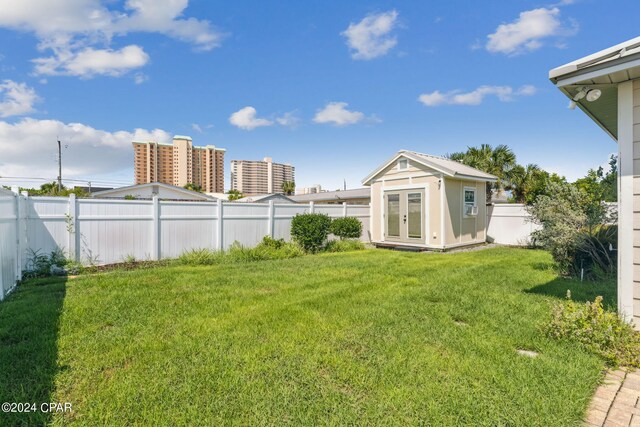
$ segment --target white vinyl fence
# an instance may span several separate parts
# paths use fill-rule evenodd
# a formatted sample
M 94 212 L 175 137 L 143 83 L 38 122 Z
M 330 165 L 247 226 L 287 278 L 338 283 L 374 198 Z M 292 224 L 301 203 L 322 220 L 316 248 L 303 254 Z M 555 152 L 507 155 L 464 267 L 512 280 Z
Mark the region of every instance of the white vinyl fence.
M 18 207 L 17 202 L 17 198 L 13 193 L 0 188 L 0 302 L 13 289 L 20 275 L 19 256 L 20 250 L 17 244 L 17 235 L 19 227 L 17 211 Z
M 488 206 L 487 225 L 487 240 L 490 242 L 507 245 L 522 246 L 528 246 L 531 242 L 531 233 L 541 228 L 539 225 L 532 222 L 530 214 L 527 212 L 524 204 L 496 204 Z
M 331 205 L 262 203 L 216 202 L 189 202 L 148 200 L 77 199 L 73 195 L 69 198 L 59 197 L 20 197 L 26 208 L 23 219 L 26 223 L 26 238 L 22 245 L 22 263 L 27 263 L 32 250 L 47 254 L 59 248 L 71 258 L 83 263 L 104 264 L 121 262 L 130 257 L 140 260 L 153 260 L 176 257 L 188 250 L 197 248 L 226 249 L 236 241 L 245 246 L 252 247 L 259 243 L 265 235 L 290 240 L 291 220 L 295 215 L 310 212 L 325 213 L 332 217 L 350 216 L 358 218 L 363 224 L 362 240 L 368 240 L 369 220 L 369 205 Z

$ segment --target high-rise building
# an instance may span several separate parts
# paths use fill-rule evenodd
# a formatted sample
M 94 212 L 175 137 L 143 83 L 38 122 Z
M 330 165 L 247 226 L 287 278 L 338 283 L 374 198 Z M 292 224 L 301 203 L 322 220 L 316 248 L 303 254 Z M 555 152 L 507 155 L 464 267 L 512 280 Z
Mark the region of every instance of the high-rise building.
M 273 163 L 271 157 L 266 157 L 261 161 L 237 160 L 231 160 L 231 189 L 239 191 L 243 194 L 248 196 L 262 194 L 283 193 L 282 187 L 284 182 L 295 182 L 295 168 L 288 164 Z
M 203 147 L 193 146 L 191 137 L 176 135 L 173 139 L 172 144 L 153 142 L 133 142 L 134 152 L 134 166 L 135 184 L 141 184 L 155 182 L 170 184 L 182 187 L 190 183 L 201 187 L 204 192 L 219 193 L 224 192 L 224 157 L 225 149 L 220 148 L 210 145 Z

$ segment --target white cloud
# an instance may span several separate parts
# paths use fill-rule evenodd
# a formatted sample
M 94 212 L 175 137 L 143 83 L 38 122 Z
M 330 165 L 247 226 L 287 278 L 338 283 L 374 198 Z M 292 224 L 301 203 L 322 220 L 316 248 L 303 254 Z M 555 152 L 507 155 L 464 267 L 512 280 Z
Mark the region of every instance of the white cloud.
M 241 129 L 250 131 L 258 127 L 270 126 L 274 123 L 272 121 L 262 118 L 257 118 L 257 112 L 255 108 L 250 106 L 247 106 L 233 113 L 229 118 L 229 122 L 233 125 Z
M 390 11 L 376 14 L 369 15 L 357 23 L 351 23 L 345 31 L 340 34 L 347 38 L 347 44 L 352 51 L 351 55 L 353 59 L 366 60 L 372 59 L 387 54 L 397 43 L 397 38 L 390 34 L 396 25 L 398 14 L 394 9 Z
M 458 90 L 442 93 L 437 90 L 433 92 L 421 94 L 418 99 L 423 104 L 431 107 L 443 105 L 477 105 L 481 104 L 485 97 L 490 95 L 495 96 L 502 102 L 510 101 L 519 96 L 530 96 L 535 94 L 537 90 L 533 85 L 525 85 L 516 90 L 509 86 L 489 86 L 485 85 L 469 92 L 463 92 Z
M 138 129 L 131 131 L 122 131 L 110 132 L 97 129 L 81 123 L 65 123 L 55 120 L 40 120 L 26 118 L 14 123 L 0 121 L 0 176 L 35 176 L 53 179 L 57 175 L 56 156 L 57 147 L 55 143 L 58 139 L 68 146 L 63 153 L 63 174 L 68 178 L 109 174 L 127 170 L 133 167 L 133 153 L 131 144 L 133 140 L 167 142 L 171 142 L 171 135 L 163 130 L 157 129 L 152 130 Z
M 27 114 L 35 111 L 34 104 L 40 100 L 40 99 L 33 88 L 29 87 L 24 83 L 18 83 L 11 80 L 4 80 L 0 85 L 0 117 L 7 117 Z
M 293 128 L 297 127 L 301 121 L 299 117 L 297 117 L 297 112 L 296 110 L 287 112 L 281 116 L 276 118 L 275 121 L 280 125 Z
M 58 50 L 57 54 L 51 57 L 34 59 L 36 75 L 60 75 L 77 76 L 83 78 L 90 78 L 97 75 L 120 76 L 131 70 L 144 66 L 149 61 L 149 56 L 139 45 L 129 45 L 119 50 L 86 48 L 76 52 L 64 49 Z M 136 76 L 135 80 L 138 84 L 143 82 L 144 78 L 140 79 Z
M 346 108 L 348 104 L 344 102 L 330 102 L 323 108 L 317 111 L 313 119 L 314 123 L 325 124 L 333 124 L 339 126 L 344 126 L 354 124 L 359 122 L 365 118 L 364 113 L 357 111 L 350 111 Z
M 141 84 L 146 82 L 150 79 L 149 78 L 146 74 L 139 72 L 134 75 L 134 80 L 135 84 Z
M 42 51 L 52 50 L 54 56 L 34 59 L 37 74 L 74 75 L 84 77 L 99 75 L 120 76 L 133 69 L 144 66 L 148 61 L 148 56 L 139 46 L 131 45 L 114 51 L 110 46 L 113 38 L 136 32 L 157 33 L 192 44 L 196 50 L 208 51 L 220 45 L 223 35 L 214 29 L 209 21 L 182 17 L 188 5 L 188 0 L 172 0 L 160 2 L 155 0 L 127 0 L 123 3 L 106 0 L 0 0 L 0 27 L 34 33 L 39 40 L 38 48 Z M 112 65 L 106 66 L 104 59 L 114 60 Z M 78 74 L 83 70 L 87 70 L 87 74 Z M 72 68 L 78 62 L 76 71 Z
M 572 28 L 565 28 L 559 18 L 561 10 L 557 7 L 550 8 L 540 8 L 522 12 L 514 22 L 506 24 L 499 25 L 494 34 L 488 35 L 488 40 L 485 47 L 489 52 L 497 52 L 512 55 L 535 50 L 539 48 L 543 45 L 543 39 L 555 36 L 566 36 L 575 34 L 578 26 L 574 23 Z
M 116 31 L 123 32 L 157 32 L 195 45 L 197 50 L 208 51 L 219 46 L 223 35 L 215 31 L 209 21 L 192 18 L 185 19 L 181 18 L 188 5 L 189 0 L 173 0 L 161 2 L 154 0 L 127 0 L 124 8 L 133 11 L 130 15 L 115 19 Z

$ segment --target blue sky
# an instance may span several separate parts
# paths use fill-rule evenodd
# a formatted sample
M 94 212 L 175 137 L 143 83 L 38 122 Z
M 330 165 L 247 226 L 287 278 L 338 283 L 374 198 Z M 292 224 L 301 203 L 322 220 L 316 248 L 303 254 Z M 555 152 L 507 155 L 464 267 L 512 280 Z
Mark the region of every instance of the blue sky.
M 124 184 L 132 181 L 132 139 L 168 140 L 173 134 L 191 135 L 195 145 L 211 144 L 226 148 L 226 188 L 229 184 L 228 164 L 231 159 L 259 159 L 265 156 L 296 166 L 297 186 L 319 185 L 334 190 L 346 179 L 349 187 L 359 187 L 361 179 L 400 148 L 440 155 L 483 143 L 510 145 L 521 163 L 533 163 L 573 179 L 606 162 L 617 145 L 579 110 L 567 110 L 567 101 L 546 77 L 550 69 L 638 35 L 629 19 L 640 11 L 640 4 L 633 1 L 610 2 L 590 0 L 549 3 L 528 1 L 450 2 L 397 1 L 359 2 L 329 1 L 233 2 L 131 0 L 127 1 L 59 0 L 54 7 L 43 0 L 0 1 L 0 176 L 56 178 L 55 138 L 65 143 L 63 176 Z

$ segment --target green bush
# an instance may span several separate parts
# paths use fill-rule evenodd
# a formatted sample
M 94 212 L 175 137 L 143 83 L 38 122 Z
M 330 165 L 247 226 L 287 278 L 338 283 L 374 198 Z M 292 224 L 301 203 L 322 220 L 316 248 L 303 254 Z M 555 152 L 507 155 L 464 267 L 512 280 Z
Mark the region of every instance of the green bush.
M 255 247 L 251 248 L 247 248 L 242 246 L 237 242 L 232 245 L 227 252 L 225 259 L 230 262 L 246 262 L 281 259 L 286 259 L 298 257 L 304 255 L 304 251 L 297 244 L 280 241 L 269 238 L 268 243 L 262 242 Z
M 575 276 L 580 276 L 582 268 L 584 270 L 585 276 L 590 279 L 599 280 L 608 277 L 614 277 L 617 269 L 617 251 L 611 251 L 610 248 L 617 248 L 617 226 L 615 225 L 597 227 L 590 232 L 585 231 L 581 232 L 581 238 L 575 252 L 571 254 L 572 262 L 570 273 Z
M 604 275 L 615 274 L 617 264 L 614 251 L 609 251 L 609 245 L 616 246 L 617 235 L 616 226 L 604 225 L 615 221 L 602 202 L 591 197 L 575 185 L 564 183 L 551 183 L 548 188 L 548 194 L 539 196 L 532 205 L 527 208 L 534 221 L 542 227 L 532 233 L 533 243 L 549 250 L 561 273 L 574 276 L 579 276 L 583 267 L 587 278 L 600 278 Z
M 572 301 L 568 291 L 567 300 L 563 303 L 558 303 L 553 309 L 552 321 L 546 326 L 546 332 L 549 337 L 559 339 L 568 339 L 575 340 L 591 351 L 599 355 L 611 366 L 627 366 L 640 367 L 640 334 L 634 330 L 633 326 L 620 317 L 616 312 L 605 310 L 602 305 L 602 297 L 598 296 L 593 303 L 589 302 L 582 304 Z
M 187 251 L 183 253 L 179 256 L 178 260 L 181 264 L 190 265 L 210 265 L 215 264 L 220 262 L 223 255 L 221 251 L 215 251 L 204 248 L 199 249 L 192 249 Z
M 234 242 L 228 250 L 224 251 L 215 251 L 208 249 L 196 249 L 190 250 L 184 253 L 178 258 L 178 262 L 185 265 L 209 265 L 227 263 L 237 263 L 292 258 L 304 255 L 304 252 L 301 247 L 294 243 L 288 243 L 281 239 L 275 239 L 265 236 L 261 242 L 255 247 L 251 248 L 243 247 L 239 242 Z
M 62 250 L 56 249 L 49 254 L 49 255 L 42 253 L 40 249 L 36 250 L 28 249 L 27 261 L 25 267 L 25 271 L 23 274 L 23 279 L 28 279 L 32 278 L 45 277 L 53 275 L 62 275 L 66 274 L 65 266 L 68 262 Z
M 307 252 L 315 253 L 323 247 L 327 238 L 331 224 L 331 220 L 327 214 L 314 214 L 308 213 L 296 215 L 292 220 L 291 229 L 291 234 L 296 242 Z
M 360 250 L 366 249 L 365 248 L 364 244 L 358 240 L 352 239 L 346 239 L 342 240 L 335 240 L 328 242 L 325 248 L 326 252 L 344 252 Z
M 353 238 L 356 239 L 360 237 L 362 233 L 362 225 L 361 221 L 354 217 L 343 217 L 333 219 L 330 226 L 330 232 L 341 239 Z
M 263 239 L 259 245 L 275 249 L 279 249 L 283 247 L 287 244 L 284 239 L 275 239 L 269 236 L 264 236 Z

